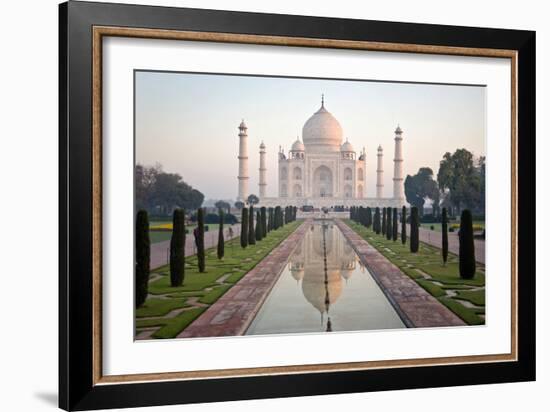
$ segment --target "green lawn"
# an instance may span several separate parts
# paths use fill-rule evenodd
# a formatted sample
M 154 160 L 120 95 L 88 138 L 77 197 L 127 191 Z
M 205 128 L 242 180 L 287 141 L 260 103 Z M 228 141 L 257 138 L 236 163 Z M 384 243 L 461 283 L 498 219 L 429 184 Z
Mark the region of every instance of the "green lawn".
M 477 270 L 473 279 L 466 280 L 459 277 L 458 258 L 455 254 L 449 253 L 447 265 L 442 265 L 441 253 L 440 249 L 421 242 L 418 253 L 414 254 L 410 252 L 409 242 L 403 245 L 400 238 L 395 242 L 391 240 L 387 240 L 385 236 L 377 235 L 370 229 L 350 220 L 344 221 L 381 253 L 428 292 L 470 325 L 484 324 L 485 306 L 485 284 L 484 265 L 477 263 Z M 476 307 L 467 307 L 460 301 L 468 301 Z
M 215 302 L 247 273 L 275 248 L 278 244 L 296 230 L 302 222 L 298 221 L 287 224 L 277 230 L 270 232 L 265 239 L 243 249 L 238 238 L 225 242 L 225 256 L 223 260 L 217 259 L 216 248 L 206 250 L 206 273 L 199 273 L 196 256 L 191 256 L 186 258 L 185 278 L 182 286 L 176 287 L 171 287 L 168 264 L 157 269 L 152 273 L 161 274 L 160 278 L 149 283 L 149 297 L 142 307 L 136 310 L 136 325 L 137 331 L 145 327 L 162 326 L 151 337 L 156 338 L 174 338 L 209 306 Z M 173 317 L 167 316 L 172 310 L 184 308 L 182 312 Z
M 435 227 L 434 228 L 433 231 L 441 232 L 441 223 L 421 223 L 421 227 L 425 229 L 430 230 L 431 226 Z M 474 226 L 478 225 L 482 227 L 483 228 L 485 228 L 485 221 L 473 221 Z M 458 221 L 453 221 L 448 224 L 449 226 L 455 224 L 460 224 L 460 222 Z

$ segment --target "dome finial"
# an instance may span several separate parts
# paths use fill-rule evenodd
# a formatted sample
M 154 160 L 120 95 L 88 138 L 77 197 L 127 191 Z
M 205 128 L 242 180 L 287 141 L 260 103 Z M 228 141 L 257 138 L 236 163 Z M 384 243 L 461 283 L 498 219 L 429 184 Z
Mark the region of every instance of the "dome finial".
M 322 107 L 324 107 L 324 92 L 322 95 L 322 101 L 321 104 L 322 102 Z

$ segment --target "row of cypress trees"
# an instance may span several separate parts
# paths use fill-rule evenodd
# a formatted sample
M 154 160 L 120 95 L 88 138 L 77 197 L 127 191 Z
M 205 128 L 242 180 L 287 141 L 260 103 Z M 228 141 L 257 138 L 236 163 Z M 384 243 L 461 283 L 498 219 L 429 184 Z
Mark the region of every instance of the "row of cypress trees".
M 407 216 L 407 209 L 404 205 L 401 212 L 401 217 L 399 220 L 399 212 L 397 208 L 386 207 L 382 208 L 376 207 L 374 210 L 374 217 L 371 207 L 360 207 L 351 207 L 350 212 L 350 218 L 368 228 L 372 227 L 372 230 L 377 234 L 382 234 L 388 240 L 397 241 L 399 232 L 398 225 L 401 224 L 401 240 L 402 244 L 406 244 L 407 238 L 407 228 L 406 224 Z M 411 222 L 410 247 L 410 251 L 415 254 L 418 250 L 419 244 L 418 234 L 419 217 L 417 207 L 411 208 Z M 413 229 L 416 225 L 416 230 Z
M 377 234 L 381 234 L 389 240 L 397 241 L 398 236 L 398 212 L 397 208 L 382 208 L 376 207 L 374 213 L 374 219 L 372 216 L 372 209 L 369 207 L 361 207 L 352 207 L 350 210 L 350 218 L 355 221 L 369 228 L 372 226 L 373 231 Z M 461 277 L 465 279 L 472 279 L 475 275 L 476 262 L 475 261 L 475 248 L 473 232 L 473 223 L 471 211 L 466 209 L 462 212 L 461 216 L 459 236 L 459 272 Z M 411 253 L 417 253 L 419 249 L 419 228 L 420 224 L 418 208 L 412 206 L 410 220 L 410 240 L 409 244 Z M 448 224 L 447 209 L 442 207 L 441 246 L 441 254 L 444 266 L 447 262 L 449 244 L 448 239 Z M 401 212 L 401 238 L 402 244 L 405 244 L 407 239 L 407 209 L 404 205 Z
M 293 206 L 288 206 L 283 209 L 279 206 L 266 208 L 262 206 L 259 211 L 254 212 L 254 206 L 247 208 L 243 208 L 241 214 L 241 232 L 240 239 L 241 247 L 245 248 L 249 245 L 253 245 L 267 236 L 270 231 L 276 230 L 286 224 L 296 220 L 297 211 L 297 207 Z

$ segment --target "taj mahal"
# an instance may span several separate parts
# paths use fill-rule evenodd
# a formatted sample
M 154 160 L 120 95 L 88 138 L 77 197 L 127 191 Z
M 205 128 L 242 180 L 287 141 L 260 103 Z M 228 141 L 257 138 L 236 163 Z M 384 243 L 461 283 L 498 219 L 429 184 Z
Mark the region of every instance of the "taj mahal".
M 258 192 L 261 206 L 291 205 L 300 206 L 310 205 L 315 207 L 348 206 L 400 207 L 405 205 L 403 169 L 403 132 L 398 125 L 395 131 L 394 144 L 393 197 L 384 197 L 383 169 L 383 149 L 380 144 L 377 149 L 376 182 L 376 198 L 365 197 L 367 165 L 365 147 L 360 151 L 359 156 L 347 138 L 343 142 L 344 132 L 338 120 L 326 109 L 323 96 L 321 100 L 321 106 L 305 123 L 302 130 L 302 140 L 298 137 L 287 154 L 279 146 L 278 157 L 278 197 L 266 197 L 267 184 L 266 147 L 263 141 L 259 147 L 260 164 Z M 238 128 L 239 144 L 238 195 L 236 199 L 245 202 L 249 194 L 248 181 L 248 129 L 243 119 Z

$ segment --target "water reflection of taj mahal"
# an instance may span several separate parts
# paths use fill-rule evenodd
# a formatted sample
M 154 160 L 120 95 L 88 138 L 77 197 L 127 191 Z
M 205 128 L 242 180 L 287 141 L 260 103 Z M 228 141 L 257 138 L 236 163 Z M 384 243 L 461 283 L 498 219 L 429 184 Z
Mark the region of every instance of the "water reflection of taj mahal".
M 324 229 L 322 224 L 315 224 L 311 226 L 311 230 L 307 232 L 303 241 L 299 243 L 290 261 L 290 272 L 293 278 L 301 284 L 302 292 L 307 301 L 320 312 L 321 316 L 329 312 L 330 306 L 336 303 L 340 297 L 346 282 L 350 279 L 358 263 L 355 252 L 339 230 L 334 230 L 331 222 L 327 222 Z M 327 270 L 325 275 L 323 241 L 323 230 L 325 230 L 324 239 L 326 250 L 326 262 Z

